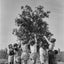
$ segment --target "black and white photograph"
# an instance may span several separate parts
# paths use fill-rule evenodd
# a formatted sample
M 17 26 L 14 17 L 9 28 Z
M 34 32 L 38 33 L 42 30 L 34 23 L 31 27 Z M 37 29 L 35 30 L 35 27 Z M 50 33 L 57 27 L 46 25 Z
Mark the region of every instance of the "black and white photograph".
M 0 0 L 0 64 L 64 64 L 64 0 Z

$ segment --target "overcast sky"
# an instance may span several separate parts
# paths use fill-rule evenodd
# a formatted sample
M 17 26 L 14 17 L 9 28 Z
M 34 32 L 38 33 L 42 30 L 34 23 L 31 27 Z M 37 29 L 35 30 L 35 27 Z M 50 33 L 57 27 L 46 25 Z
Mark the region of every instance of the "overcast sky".
M 20 12 L 21 14 L 21 8 L 20 10 L 21 6 L 22 5 L 26 5 L 27 4 L 31 6 L 33 8 L 39 5 L 43 5 L 46 10 L 50 10 L 51 12 L 49 19 L 46 19 L 49 25 L 51 32 L 55 35 L 53 36 L 57 39 L 55 48 L 58 49 L 56 48 L 61 48 L 59 49 L 64 50 L 64 0 L 0 0 L 0 49 L 3 48 L 8 47 L 6 46 L 10 43 L 12 43 L 16 42 L 16 37 L 12 35 L 12 31 L 15 26 L 14 21 L 15 23 L 15 19 Z

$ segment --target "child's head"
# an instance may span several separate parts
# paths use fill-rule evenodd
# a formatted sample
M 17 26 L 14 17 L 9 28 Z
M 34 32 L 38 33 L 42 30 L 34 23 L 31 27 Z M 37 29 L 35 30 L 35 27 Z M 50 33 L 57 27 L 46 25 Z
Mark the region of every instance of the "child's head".
M 14 48 L 19 46 L 18 45 L 16 42 L 14 45 Z
M 48 49 L 49 48 L 49 44 L 47 43 L 45 43 L 44 46 L 45 49 Z
M 49 45 L 48 43 L 44 42 L 45 43 L 41 42 L 40 44 L 40 48 L 41 47 L 45 49 L 48 49 Z
M 12 48 L 12 44 L 9 44 L 8 47 L 10 50 Z
M 35 41 L 33 39 L 30 43 L 31 46 L 32 44 L 32 47 L 35 43 Z
M 23 39 L 22 44 L 27 44 L 28 42 L 28 40 L 24 40 Z
M 14 45 L 14 50 L 17 51 L 18 51 L 18 44 L 16 42 Z
M 51 40 L 51 43 L 55 43 L 56 41 L 55 37 L 54 39 L 53 37 Z

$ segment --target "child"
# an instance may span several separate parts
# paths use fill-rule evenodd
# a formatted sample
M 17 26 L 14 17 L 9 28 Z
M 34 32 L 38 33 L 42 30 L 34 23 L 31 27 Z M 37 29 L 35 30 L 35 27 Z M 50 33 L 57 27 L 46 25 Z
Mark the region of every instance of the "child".
M 47 45 L 44 44 L 43 46 L 43 44 L 42 42 L 39 50 L 40 56 L 40 60 L 41 64 L 45 64 L 47 59 Z
M 15 43 L 14 46 L 14 54 L 15 52 L 14 59 L 14 64 L 21 64 L 21 58 L 20 54 L 21 50 L 19 49 L 18 44 Z
M 33 64 L 37 63 L 36 62 L 37 56 L 37 46 L 34 40 L 32 40 L 30 44 L 30 52 L 31 50 L 30 58 L 33 62 Z
M 44 37 L 48 43 L 49 45 L 49 50 L 53 50 L 55 45 L 56 40 L 57 39 L 53 38 L 49 41 L 45 35 Z
M 52 40 L 50 41 L 44 36 L 46 40 L 49 44 L 48 56 L 48 64 L 54 64 L 54 50 L 53 52 L 54 48 L 56 39 L 54 38 L 50 39 Z
M 22 41 L 21 44 L 22 52 L 21 56 L 21 60 L 22 60 L 24 64 L 27 64 L 27 62 L 29 58 L 29 52 L 28 45 L 27 41 Z
M 12 46 L 12 44 L 11 44 L 7 47 L 9 47 L 8 52 L 8 64 L 13 64 L 13 62 L 14 58 L 13 58 L 14 56 L 14 52 Z

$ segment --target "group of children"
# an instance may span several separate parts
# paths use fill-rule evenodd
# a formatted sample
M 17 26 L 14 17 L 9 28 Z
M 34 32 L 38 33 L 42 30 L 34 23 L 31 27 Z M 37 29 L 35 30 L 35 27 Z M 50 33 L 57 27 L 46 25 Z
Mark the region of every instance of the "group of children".
M 18 44 L 16 43 L 12 45 L 13 44 L 9 44 L 9 45 L 8 48 L 9 46 L 8 53 L 8 63 L 11 64 L 27 64 L 29 59 L 34 63 L 32 64 L 36 64 L 36 61 L 39 54 L 39 59 L 41 64 L 46 64 L 47 61 L 48 63 L 49 64 L 56 64 L 56 54 L 59 52 L 56 50 L 54 50 L 54 47 L 56 39 L 53 38 L 49 41 L 46 37 L 45 35 L 44 37 L 47 42 L 48 42 L 49 46 L 49 47 L 48 49 L 46 44 L 43 45 L 43 41 L 42 43 L 41 41 L 39 47 L 37 47 L 37 41 L 35 41 L 36 39 L 34 41 L 34 39 L 30 41 L 29 40 L 29 44 L 26 40 L 24 41 L 20 41 Z M 37 50 L 38 50 L 38 51 L 37 52 Z

